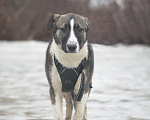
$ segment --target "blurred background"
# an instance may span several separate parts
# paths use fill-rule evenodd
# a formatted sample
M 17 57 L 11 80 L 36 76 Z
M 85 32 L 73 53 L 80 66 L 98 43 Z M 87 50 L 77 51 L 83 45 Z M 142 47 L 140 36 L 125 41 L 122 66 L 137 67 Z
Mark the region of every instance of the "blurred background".
M 36 40 L 49 41 L 51 37 L 52 33 L 47 30 L 47 24 L 49 19 L 51 15 L 57 13 L 57 14 L 74 13 L 80 14 L 89 18 L 90 24 L 89 41 L 93 43 L 112 45 L 120 42 L 128 44 L 132 44 L 136 43 L 143 44 L 150 44 L 150 23 L 149 25 L 150 19 L 150 0 L 0 0 L 0 40 L 10 40 L 8 41 L 17 40 Z
M 87 103 L 88 109 L 88 120 L 150 120 L 150 42 L 150 0 L 0 0 L 0 119 L 11 120 L 24 120 L 33 119 L 38 120 L 49 119 L 53 119 L 53 111 L 50 100 L 49 93 L 49 85 L 45 73 L 45 55 L 48 44 L 52 36 L 52 31 L 47 31 L 47 24 L 50 17 L 54 14 L 76 13 L 87 17 L 91 24 L 88 39 L 92 44 L 94 51 L 94 59 L 95 65 L 93 77 L 93 88 Z M 65 117 L 65 102 L 63 102 L 63 114 Z

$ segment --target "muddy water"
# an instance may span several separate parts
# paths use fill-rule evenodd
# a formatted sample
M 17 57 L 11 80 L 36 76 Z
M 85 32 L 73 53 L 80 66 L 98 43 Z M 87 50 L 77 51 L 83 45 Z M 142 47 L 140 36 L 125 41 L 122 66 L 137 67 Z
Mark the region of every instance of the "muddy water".
M 129 46 L 120 45 L 113 47 L 103 46 L 97 45 L 93 45 L 95 52 L 95 70 L 93 78 L 93 89 L 87 104 L 88 104 L 88 116 L 89 120 L 150 120 L 150 48 L 145 46 L 137 46 L 139 45 Z M 49 97 L 49 88 L 47 80 L 45 76 L 44 67 L 45 55 L 45 51 L 48 43 L 31 41 L 29 42 L 0 42 L 0 119 L 12 120 L 23 119 L 53 119 L 53 113 L 52 108 Z M 64 111 L 65 109 L 65 102 L 64 104 Z

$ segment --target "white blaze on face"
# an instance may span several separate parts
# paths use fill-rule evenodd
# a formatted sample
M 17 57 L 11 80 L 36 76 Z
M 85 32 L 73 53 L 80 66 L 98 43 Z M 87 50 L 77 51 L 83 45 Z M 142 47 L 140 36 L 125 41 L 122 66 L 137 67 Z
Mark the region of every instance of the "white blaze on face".
M 67 44 L 76 44 L 77 46 L 76 50 L 74 51 L 78 52 L 79 50 L 79 44 L 74 32 L 74 19 L 71 19 L 70 22 L 70 27 L 71 25 L 70 32 L 70 36 L 67 42 Z M 67 49 L 68 51 L 68 48 Z

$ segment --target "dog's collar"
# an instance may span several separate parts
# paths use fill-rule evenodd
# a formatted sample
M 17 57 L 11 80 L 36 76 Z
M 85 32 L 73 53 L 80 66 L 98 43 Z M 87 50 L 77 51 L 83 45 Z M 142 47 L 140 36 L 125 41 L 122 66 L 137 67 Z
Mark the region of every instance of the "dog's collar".
M 62 65 L 54 55 L 54 62 L 60 77 L 62 84 L 62 91 L 65 92 L 71 92 L 73 91 L 79 76 L 80 76 L 81 72 L 82 73 L 80 86 L 78 93 L 76 97 L 76 101 L 81 101 L 83 95 L 85 83 L 85 76 L 83 70 L 86 63 L 86 59 L 84 58 L 81 62 L 77 68 L 67 68 Z

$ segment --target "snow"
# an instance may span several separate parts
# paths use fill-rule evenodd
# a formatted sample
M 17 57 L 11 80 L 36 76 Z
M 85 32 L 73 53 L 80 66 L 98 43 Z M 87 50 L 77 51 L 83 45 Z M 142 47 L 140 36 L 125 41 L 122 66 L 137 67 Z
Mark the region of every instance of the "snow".
M 94 44 L 93 46 L 95 55 L 95 66 L 93 78 L 93 88 L 87 103 L 88 107 L 88 119 L 91 120 L 149 120 L 150 118 L 150 55 L 150 47 L 142 45 L 137 45 L 127 46 L 120 44 L 114 46 L 110 46 L 98 45 Z M 0 42 L 0 119 L 41 119 L 53 119 L 53 113 L 52 108 L 49 97 L 49 86 L 46 78 L 44 69 L 45 59 L 45 53 L 48 43 L 46 42 L 29 41 L 19 42 L 8 42 Z M 65 111 L 65 102 L 63 107 Z

